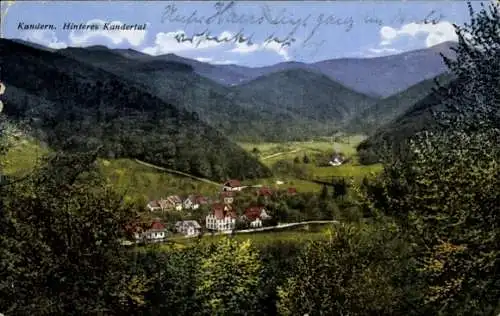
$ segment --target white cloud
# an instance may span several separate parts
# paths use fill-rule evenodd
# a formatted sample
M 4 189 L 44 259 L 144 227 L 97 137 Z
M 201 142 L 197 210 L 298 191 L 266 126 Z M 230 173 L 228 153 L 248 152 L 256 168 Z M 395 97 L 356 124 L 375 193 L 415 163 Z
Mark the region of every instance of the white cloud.
M 212 62 L 213 59 L 212 58 L 204 57 L 198 57 L 194 58 L 194 59 L 200 62 L 202 62 L 207 63 Z
M 216 65 L 225 65 L 238 63 L 234 60 L 214 60 L 213 58 L 209 57 L 196 57 L 194 59 L 200 62 L 208 63 Z
M 66 48 L 67 44 L 64 42 L 60 42 L 57 37 L 54 31 L 50 30 L 34 30 L 30 31 L 24 32 L 23 33 L 22 39 L 26 41 L 38 44 L 54 49 L 59 49 Z
M 248 43 L 235 43 L 235 48 L 228 51 L 232 53 L 247 54 L 262 51 L 269 51 L 274 52 L 280 56 L 287 61 L 290 60 L 289 52 L 288 51 L 288 47 L 283 47 L 276 42 L 264 42 L 259 44 L 253 43 L 249 46 Z
M 105 21 L 97 19 L 87 21 L 87 24 L 97 24 L 101 26 L 100 30 L 94 31 L 96 30 L 71 31 L 68 37 L 72 45 L 80 46 L 89 45 L 96 42 L 91 41 L 96 38 L 103 37 L 108 39 L 112 41 L 112 43 L 116 45 L 126 41 L 133 46 L 138 46 L 144 41 L 146 34 L 147 30 L 103 30 L 102 26 L 107 22 Z M 123 23 L 119 21 L 111 21 L 109 25 L 123 25 Z
M 401 50 L 393 48 L 371 48 L 368 50 L 372 53 L 377 54 L 384 54 L 393 53 L 393 54 L 397 53 L 402 52 Z
M 238 62 L 234 60 L 222 60 L 220 61 L 216 61 L 212 62 L 212 64 L 219 65 L 226 65 L 235 64 Z
M 453 25 L 449 22 L 443 21 L 436 24 L 426 24 L 410 23 L 402 26 L 401 28 L 397 29 L 387 26 L 381 27 L 380 32 L 381 39 L 380 46 L 386 46 L 391 45 L 396 40 L 404 36 L 416 37 L 417 35 L 421 35 L 425 36 L 425 44 L 427 48 L 448 41 L 458 41 Z
M 152 55 L 159 55 L 171 53 L 175 53 L 196 50 L 208 49 L 224 45 L 224 43 L 219 43 L 214 41 L 210 41 L 206 40 L 204 36 L 194 37 L 192 41 L 180 41 L 176 38 L 183 38 L 187 39 L 188 35 L 182 29 L 177 31 L 167 33 L 161 32 L 157 34 L 155 39 L 154 46 L 146 47 L 143 51 L 144 53 Z M 227 37 L 231 37 L 231 33 L 224 31 L 217 38 Z

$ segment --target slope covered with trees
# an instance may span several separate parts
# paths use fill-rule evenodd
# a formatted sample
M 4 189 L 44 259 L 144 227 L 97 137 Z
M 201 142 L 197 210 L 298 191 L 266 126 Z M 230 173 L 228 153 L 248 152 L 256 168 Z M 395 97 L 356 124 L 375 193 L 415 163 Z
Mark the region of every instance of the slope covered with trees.
M 324 75 L 301 69 L 291 69 L 262 76 L 249 82 L 232 88 L 236 95 L 242 98 L 256 100 L 260 100 L 268 110 L 280 115 L 288 114 L 298 118 L 306 119 L 319 125 L 336 126 L 337 128 L 354 115 L 373 105 L 376 99 L 370 97 L 347 88 Z M 252 108 L 260 111 L 262 109 L 257 102 Z
M 15 119 L 28 119 L 33 131 L 52 147 L 67 150 L 83 150 L 100 147 L 102 156 L 138 158 L 162 166 L 217 180 L 222 180 L 228 177 L 245 178 L 260 177 L 271 174 L 269 170 L 235 144 L 231 143 L 226 137 L 199 119 L 197 114 L 176 107 L 124 80 L 103 70 L 84 64 L 59 54 L 40 50 L 7 40 L 3 39 L 0 42 L 3 79 L 8 87 L 5 96 L 5 113 Z
M 350 121 L 347 127 L 350 130 L 356 132 L 362 132 L 367 134 L 371 134 L 379 128 L 389 123 L 407 112 L 417 103 L 421 101 L 431 94 L 436 86 L 436 81 L 442 84 L 450 82 L 451 78 L 450 74 L 445 73 L 437 77 L 420 82 L 403 91 L 389 97 L 377 101 L 374 105 L 359 113 Z
M 305 117 L 292 109 L 298 105 L 305 105 L 302 99 L 290 98 L 295 103 L 291 110 L 283 109 L 286 104 L 281 104 L 280 108 L 276 108 L 275 100 L 272 95 L 266 94 L 261 98 L 256 98 L 251 95 L 236 93 L 234 89 L 219 84 L 196 73 L 191 65 L 183 63 L 182 59 L 176 60 L 149 57 L 149 58 L 130 59 L 115 51 L 105 48 L 69 48 L 58 51 L 58 53 L 88 64 L 104 69 L 138 86 L 166 102 L 174 104 L 191 112 L 196 112 L 200 119 L 229 137 L 241 141 L 279 141 L 297 139 L 306 139 L 319 134 L 329 134 L 329 129 L 321 122 L 309 117 Z M 309 93 L 308 98 L 314 101 L 317 97 Z M 270 91 L 277 87 L 275 82 Z M 340 99 L 345 95 L 341 94 L 336 99 Z M 291 82 L 293 89 L 298 88 Z M 326 82 L 332 81 L 325 77 Z M 332 104 L 329 99 L 326 104 Z M 312 104 L 313 109 L 317 104 Z

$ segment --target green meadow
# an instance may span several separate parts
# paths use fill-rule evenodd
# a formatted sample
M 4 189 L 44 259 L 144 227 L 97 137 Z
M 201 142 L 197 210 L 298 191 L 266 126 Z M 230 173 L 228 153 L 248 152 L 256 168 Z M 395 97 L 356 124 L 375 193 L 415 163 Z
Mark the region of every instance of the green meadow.
M 305 142 L 269 143 L 238 143 L 241 147 L 257 156 L 262 162 L 272 168 L 277 163 L 281 161 L 293 162 L 296 157 L 302 159 L 305 154 L 312 159 L 309 164 L 301 164 L 307 171 L 308 178 L 339 176 L 359 178 L 375 173 L 381 169 L 380 165 L 365 166 L 358 164 L 355 149 L 356 145 L 363 140 L 364 136 L 352 136 L 348 137 L 338 138 L 333 143 L 328 138 Z M 104 175 L 118 190 L 129 198 L 146 200 L 176 194 L 183 194 L 198 193 L 208 195 L 215 195 L 220 188 L 216 185 L 195 180 L 188 177 L 173 174 L 143 165 L 131 159 L 100 159 L 99 163 Z M 35 141 L 23 140 L 11 149 L 3 160 L 4 172 L 9 175 L 22 175 L 33 169 L 39 159 L 50 150 Z M 321 185 L 304 179 L 300 179 L 292 174 L 281 174 L 268 178 L 242 181 L 244 185 L 262 185 L 276 189 L 294 187 L 300 192 L 317 192 L 321 190 Z M 352 159 L 349 163 L 335 167 L 320 167 L 316 165 L 315 156 L 323 154 L 328 155 L 332 153 L 334 148 Z

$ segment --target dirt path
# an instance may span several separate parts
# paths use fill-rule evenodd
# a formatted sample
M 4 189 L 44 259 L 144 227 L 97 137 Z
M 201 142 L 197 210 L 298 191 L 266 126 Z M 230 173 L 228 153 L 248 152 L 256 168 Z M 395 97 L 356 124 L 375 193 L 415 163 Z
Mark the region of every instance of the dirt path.
M 136 162 L 142 165 L 149 167 L 169 173 L 178 175 L 191 178 L 198 181 L 218 186 L 219 188 L 221 185 L 221 183 L 219 183 L 206 179 L 198 177 L 179 171 L 162 167 L 151 164 L 137 159 L 135 159 Z
M 295 149 L 291 151 L 285 152 L 281 152 L 270 155 L 262 158 L 262 160 L 264 160 L 276 157 L 282 155 L 286 154 L 290 154 L 295 153 L 303 149 L 299 148 L 297 149 Z

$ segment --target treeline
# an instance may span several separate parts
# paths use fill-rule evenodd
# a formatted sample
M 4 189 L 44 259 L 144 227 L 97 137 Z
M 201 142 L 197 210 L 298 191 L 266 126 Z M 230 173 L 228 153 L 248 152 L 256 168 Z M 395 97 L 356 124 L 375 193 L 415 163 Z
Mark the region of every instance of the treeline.
M 111 74 L 99 69 L 78 62 L 67 57 L 25 46 L 2 38 L 0 44 L 5 66 L 3 80 L 13 89 L 6 89 L 5 113 L 16 120 L 25 119 L 29 121 L 34 133 L 53 148 L 74 151 L 82 151 L 101 148 L 100 155 L 113 158 L 119 157 L 136 158 L 169 168 L 220 181 L 229 178 L 245 179 L 269 176 L 271 171 L 221 134 L 198 119 L 198 115 L 175 107 Z

